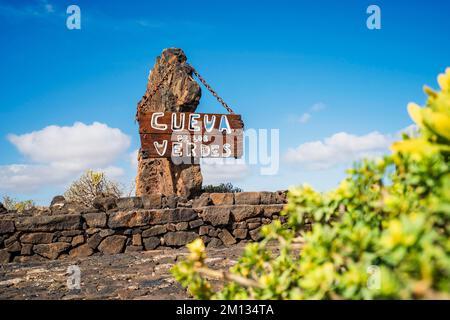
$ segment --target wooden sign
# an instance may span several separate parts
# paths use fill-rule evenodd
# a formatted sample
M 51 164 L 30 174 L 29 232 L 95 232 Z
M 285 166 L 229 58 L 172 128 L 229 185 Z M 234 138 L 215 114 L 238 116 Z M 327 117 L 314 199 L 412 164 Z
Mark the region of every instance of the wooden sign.
M 150 158 L 188 157 L 199 158 L 204 158 L 208 157 L 219 158 L 226 158 L 231 157 L 238 158 L 242 156 L 243 148 L 243 123 L 240 115 L 232 114 L 212 114 L 180 112 L 148 112 L 139 116 L 139 130 L 141 142 L 141 150 L 145 151 Z

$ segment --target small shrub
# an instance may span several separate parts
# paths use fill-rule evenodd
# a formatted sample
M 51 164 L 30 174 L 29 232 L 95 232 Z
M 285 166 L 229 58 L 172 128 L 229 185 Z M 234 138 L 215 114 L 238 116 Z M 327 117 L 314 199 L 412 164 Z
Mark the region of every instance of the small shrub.
M 33 200 L 18 201 L 8 196 L 4 196 L 2 202 L 5 208 L 9 211 L 17 211 L 18 213 L 22 213 L 35 207 L 35 204 Z
M 202 191 L 202 192 L 209 193 L 235 193 L 244 191 L 241 188 L 233 186 L 231 183 L 222 183 L 218 185 L 209 185 L 203 186 Z
M 87 207 L 91 207 L 95 198 L 99 196 L 107 196 L 120 197 L 122 194 L 122 187 L 116 182 L 108 179 L 103 172 L 95 172 L 91 170 L 88 170 L 77 180 L 73 182 L 64 194 L 65 199 L 68 201 L 81 204 Z

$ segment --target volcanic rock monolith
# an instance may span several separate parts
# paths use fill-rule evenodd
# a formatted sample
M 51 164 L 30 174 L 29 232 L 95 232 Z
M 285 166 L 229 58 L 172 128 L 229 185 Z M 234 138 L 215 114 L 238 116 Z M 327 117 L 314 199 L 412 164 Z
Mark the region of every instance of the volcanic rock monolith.
M 157 58 L 154 66 L 150 73 L 145 94 L 138 104 L 138 113 L 147 111 L 172 112 L 195 112 L 201 97 L 201 88 L 192 76 L 192 68 L 186 63 L 187 59 L 183 51 L 177 48 L 164 49 L 161 55 Z M 201 191 L 202 183 L 202 176 L 199 164 L 174 164 L 170 158 L 148 158 L 143 152 L 139 151 L 138 156 L 138 168 L 136 182 L 136 195 L 140 196 L 158 193 L 166 195 L 176 195 L 188 198 L 195 196 Z

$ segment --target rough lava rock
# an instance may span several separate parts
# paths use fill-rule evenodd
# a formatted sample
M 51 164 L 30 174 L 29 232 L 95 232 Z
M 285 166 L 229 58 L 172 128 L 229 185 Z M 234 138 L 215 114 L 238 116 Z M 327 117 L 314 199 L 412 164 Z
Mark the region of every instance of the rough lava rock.
M 177 112 L 195 112 L 201 96 L 201 90 L 198 84 L 192 77 L 192 69 L 186 62 L 187 58 L 181 49 L 173 48 L 169 48 L 162 51 L 161 56 L 157 57 L 156 62 L 150 74 L 145 95 L 137 105 L 138 113 L 148 111 Z M 201 173 L 199 164 L 184 164 L 176 165 L 172 163 L 170 159 L 160 158 L 148 158 L 140 152 L 138 154 L 138 169 L 136 181 L 136 195 L 140 196 L 158 193 L 165 195 L 174 194 L 188 198 L 200 193 L 203 178 Z M 170 65 L 169 60 L 174 65 L 167 78 L 163 81 L 154 95 L 148 99 L 149 95 L 153 92 L 155 86 L 161 82 L 161 78 L 167 73 Z
M 68 249 L 70 246 L 70 244 L 62 242 L 55 242 L 57 243 L 45 244 L 38 244 L 33 247 L 34 252 L 46 258 L 54 260 L 55 259 L 64 251 Z
M 118 235 L 114 235 L 106 238 L 100 243 L 99 247 L 99 251 L 105 254 L 115 254 L 119 253 L 123 251 L 125 245 L 126 237 L 124 236 Z
M 110 196 L 99 196 L 93 199 L 93 207 L 99 210 L 103 211 L 107 211 L 113 209 L 117 207 L 116 200 L 118 200 L 114 197 Z
M 50 207 L 57 206 L 63 207 L 65 205 L 66 201 L 66 200 L 63 195 L 58 195 L 54 197 L 53 198 L 50 204 Z
M 0 234 L 12 233 L 15 230 L 14 223 L 12 220 L 0 220 Z
M 202 219 L 205 221 L 210 222 L 213 226 L 224 225 L 228 224 L 229 223 L 231 211 L 229 206 L 217 207 L 212 207 L 205 207 L 201 215 Z
M 280 216 L 284 206 L 284 191 L 235 194 L 206 194 L 196 199 L 188 200 L 183 196 L 154 194 L 143 198 L 130 197 L 117 199 L 97 198 L 98 208 L 90 208 L 73 206 L 74 212 L 65 209 L 71 202 L 66 202 L 60 211 L 56 204 L 62 201 L 53 201 L 53 212 L 66 212 L 56 215 L 51 211 L 44 215 L 34 212 L 19 213 L 11 211 L 0 216 L 0 264 L 13 263 L 24 263 L 45 259 L 76 259 L 92 255 L 113 254 L 146 250 L 162 250 L 178 248 L 199 237 L 210 247 L 232 246 L 237 243 L 243 243 L 260 240 L 262 226 L 277 220 L 285 224 L 287 216 Z M 239 203 L 248 202 L 265 204 L 231 204 L 237 198 Z
M 49 231 L 49 232 L 57 230 L 75 230 L 80 228 L 81 222 L 81 214 L 73 214 L 71 215 L 65 215 L 45 216 L 21 217 L 16 220 L 16 226 L 17 230 L 22 231 Z
M 0 202 L 0 214 L 3 214 L 8 212 L 8 210 L 4 207 L 3 203 Z
M 169 232 L 164 235 L 164 241 L 166 245 L 173 246 L 183 246 L 191 242 L 200 236 L 194 232 L 179 231 L 177 232 Z

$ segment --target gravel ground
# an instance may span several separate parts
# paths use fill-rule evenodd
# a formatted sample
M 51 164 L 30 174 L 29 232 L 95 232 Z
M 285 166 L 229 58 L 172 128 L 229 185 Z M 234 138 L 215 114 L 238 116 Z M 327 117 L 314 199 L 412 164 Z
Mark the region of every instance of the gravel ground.
M 112 255 L 98 255 L 85 258 L 48 261 L 39 261 L 23 263 L 12 263 L 0 266 L 0 299 L 8 300 L 15 299 L 150 299 L 189 299 L 187 292 L 174 280 L 169 270 L 174 263 L 188 253 L 184 248 L 173 250 L 160 250 Z M 232 247 L 219 249 L 207 249 L 208 259 L 206 264 L 215 269 L 222 269 L 227 268 L 234 264 L 242 252 L 243 245 L 237 245 Z M 69 289 L 67 285 L 68 276 L 67 271 L 70 265 L 75 265 L 79 267 L 81 274 L 81 282 L 80 289 Z M 222 285 L 216 281 L 215 285 Z

